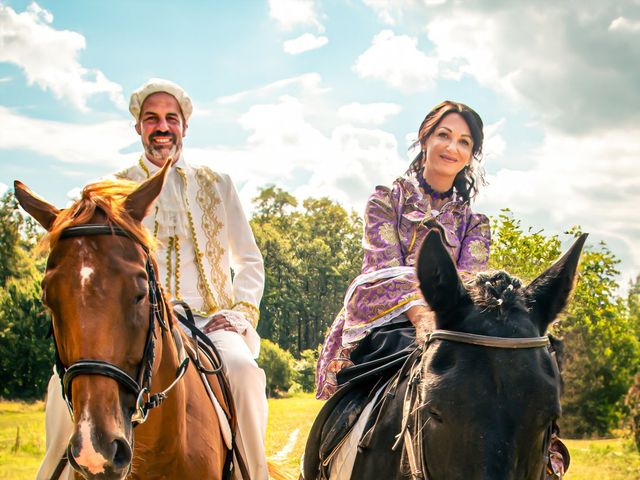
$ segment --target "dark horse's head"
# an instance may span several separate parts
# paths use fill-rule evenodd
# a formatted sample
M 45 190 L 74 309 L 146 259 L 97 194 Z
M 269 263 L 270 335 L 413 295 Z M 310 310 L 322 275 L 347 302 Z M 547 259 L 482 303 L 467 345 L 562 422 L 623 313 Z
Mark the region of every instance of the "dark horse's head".
M 132 414 L 136 409 L 136 394 L 126 376 L 142 385 L 141 377 L 152 374 L 154 349 L 149 340 L 160 335 L 160 327 L 150 320 L 150 280 L 153 268 L 149 268 L 148 239 L 141 223 L 148 209 L 161 190 L 168 168 L 168 161 L 166 167 L 140 186 L 118 182 L 101 182 L 84 187 L 82 198 L 68 209 L 59 210 L 34 194 L 22 183 L 15 181 L 16 196 L 23 208 L 47 230 L 47 239 L 51 250 L 42 284 L 43 301 L 51 311 L 59 374 L 74 370 L 73 376 L 65 376 L 64 392 L 73 413 L 74 429 L 68 449 L 70 463 L 87 478 L 122 479 L 129 471 L 132 458 Z M 100 234 L 77 232 L 88 224 Z
M 463 283 L 437 229 L 433 229 L 427 236 L 421 249 L 417 269 L 423 295 L 435 314 L 436 329 L 454 333 L 452 339 L 434 336 L 423 356 L 421 368 L 420 409 L 425 419 L 421 436 L 428 479 L 433 480 L 538 480 L 542 477 L 550 425 L 560 416 L 560 375 L 555 362 L 547 348 L 540 345 L 548 327 L 565 305 L 572 288 L 579 258 L 586 236 L 581 236 L 563 257 L 527 286 L 522 286 L 519 280 L 504 272 L 480 274 L 471 282 Z M 484 342 L 471 335 L 471 343 L 455 338 L 457 332 L 485 336 Z M 523 341 L 505 339 L 538 339 L 528 348 L 514 348 Z

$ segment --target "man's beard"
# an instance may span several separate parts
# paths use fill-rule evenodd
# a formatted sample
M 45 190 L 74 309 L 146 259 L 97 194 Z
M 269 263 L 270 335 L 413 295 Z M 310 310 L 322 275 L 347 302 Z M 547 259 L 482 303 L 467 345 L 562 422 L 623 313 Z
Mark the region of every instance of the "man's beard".
M 148 158 L 157 160 L 162 162 L 166 161 L 170 157 L 176 159 L 180 152 L 181 147 L 178 143 L 175 135 L 169 133 L 167 134 L 160 134 L 156 133 L 149 136 L 147 144 L 144 146 L 146 155 Z M 157 137 L 169 137 L 172 141 L 171 148 L 168 150 L 160 146 L 154 145 L 154 139 Z

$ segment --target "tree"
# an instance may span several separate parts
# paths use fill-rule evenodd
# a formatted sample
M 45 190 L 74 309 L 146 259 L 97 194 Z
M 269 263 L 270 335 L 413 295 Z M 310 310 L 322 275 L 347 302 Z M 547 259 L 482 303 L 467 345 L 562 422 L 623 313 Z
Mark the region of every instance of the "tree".
M 326 198 L 304 200 L 301 209 L 297 209 L 298 203 L 294 197 L 279 188 L 271 186 L 263 189 L 255 200 L 256 210 L 251 222 L 256 240 L 264 256 L 266 275 L 265 290 L 261 306 L 261 317 L 258 329 L 259 333 L 298 355 L 305 349 L 314 349 L 323 341 L 326 330 L 339 310 L 348 284 L 360 271 L 362 256 L 360 243 L 362 222 L 355 213 L 348 213 L 338 204 Z
M 274 343 L 266 339 L 262 339 L 261 344 L 260 353 L 257 362 L 260 367 L 264 369 L 267 381 L 267 392 L 269 397 L 279 396 L 287 392 L 293 383 L 293 366 L 294 360 L 292 355 L 288 351 L 284 350 Z
M 32 220 L 21 215 L 12 192 L 8 192 L 0 201 L 0 396 L 8 398 L 37 398 L 42 396 L 51 373 L 53 358 L 52 342 L 46 339 L 49 326 L 49 319 L 40 301 L 41 292 L 40 285 L 44 264 L 34 253 L 36 243 L 40 234 Z
M 629 418 L 636 447 L 640 452 L 640 364 L 638 364 L 636 373 L 633 383 L 626 396 L 625 403 L 629 411 Z M 640 331 L 640 275 L 638 275 L 634 281 L 630 282 L 629 292 L 627 299 L 630 317 L 635 326 L 636 331 Z
M 48 380 L 51 375 L 54 358 L 52 341 L 46 338 L 49 329 L 50 319 L 40 301 L 41 292 L 39 279 L 28 275 L 21 278 L 10 278 L 4 288 L 0 289 L 0 396 L 7 398 L 31 399 L 41 398 L 46 389 Z
M 4 287 L 10 277 L 19 277 L 25 273 L 35 274 L 37 266 L 42 270 L 42 264 L 36 264 L 31 258 L 32 250 L 39 237 L 34 221 L 30 218 L 23 216 L 19 211 L 17 203 L 12 191 L 7 191 L 0 200 L 0 287 Z
M 579 276 L 571 303 L 552 329 L 553 333 L 562 337 L 565 343 L 564 370 L 563 375 L 565 386 L 563 401 L 563 430 L 565 434 L 576 435 L 605 434 L 618 425 L 624 412 L 623 400 L 640 360 L 640 331 L 637 320 L 633 320 L 623 300 L 614 295 L 618 288 L 616 267 L 619 262 L 603 242 L 595 248 L 588 246 L 583 253 L 579 270 Z M 490 266 L 508 271 L 530 281 L 559 256 L 561 242 L 557 236 L 546 236 L 541 231 L 523 230 L 519 221 L 515 220 L 508 210 L 504 210 L 493 222 L 493 242 Z M 575 238 L 582 232 L 576 227 L 566 233 Z

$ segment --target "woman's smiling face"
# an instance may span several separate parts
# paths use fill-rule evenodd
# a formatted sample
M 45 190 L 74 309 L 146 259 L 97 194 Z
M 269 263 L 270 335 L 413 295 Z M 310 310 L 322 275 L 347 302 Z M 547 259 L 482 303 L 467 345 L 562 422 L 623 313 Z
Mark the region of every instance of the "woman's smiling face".
M 428 183 L 439 183 L 447 179 L 453 184 L 456 175 L 471 161 L 473 148 L 473 140 L 470 129 L 462 116 L 457 113 L 450 113 L 443 118 L 430 135 L 422 144 L 423 149 L 426 153 L 424 164 L 424 176 Z

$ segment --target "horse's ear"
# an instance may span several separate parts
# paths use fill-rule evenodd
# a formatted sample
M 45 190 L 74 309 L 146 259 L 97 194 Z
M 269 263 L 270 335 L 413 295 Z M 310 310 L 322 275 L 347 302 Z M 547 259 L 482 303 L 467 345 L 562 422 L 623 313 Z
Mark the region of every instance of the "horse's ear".
M 125 208 L 132 218 L 141 222 L 147 214 L 152 203 L 160 193 L 164 184 L 167 174 L 173 162 L 172 157 L 169 157 L 162 168 L 147 180 L 138 186 L 136 190 L 129 194 L 125 202 Z
M 24 210 L 30 215 L 42 226 L 48 231 L 50 230 L 60 210 L 47 202 L 32 192 L 28 187 L 18 180 L 14 180 L 14 189 L 16 198 Z
M 550 324 L 562 310 L 565 307 L 573 286 L 580 256 L 588 234 L 582 234 L 565 254 L 553 265 L 531 282 L 524 290 L 526 302 L 532 314 L 533 321 L 538 325 L 540 333 L 544 334 Z
M 421 247 L 417 264 L 417 275 L 424 298 L 440 320 L 449 316 L 453 311 L 469 301 L 468 293 L 464 287 L 450 254 L 444 245 L 440 229 L 434 228 L 429 231 Z

